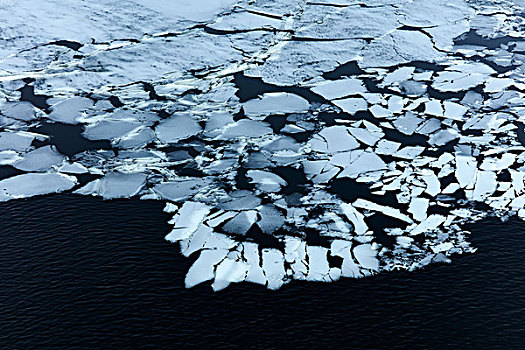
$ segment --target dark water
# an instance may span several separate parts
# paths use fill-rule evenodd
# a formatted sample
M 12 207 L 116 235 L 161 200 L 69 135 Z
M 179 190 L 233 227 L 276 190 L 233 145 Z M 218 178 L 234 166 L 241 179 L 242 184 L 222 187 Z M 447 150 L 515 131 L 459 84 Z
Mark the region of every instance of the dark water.
M 162 240 L 169 228 L 160 202 L 129 200 L 105 202 L 98 198 L 61 195 L 0 203 L 0 349 L 228 349 L 233 348 L 280 349 L 408 349 L 517 349 L 525 347 L 525 276 L 522 271 L 525 249 L 525 226 L 517 220 L 504 224 L 490 220 L 472 226 L 473 240 L 480 250 L 476 254 L 455 258 L 452 265 L 437 265 L 412 273 L 389 273 L 363 280 L 343 280 L 334 284 L 292 283 L 275 292 L 249 284 L 235 285 L 219 293 L 212 293 L 209 286 L 203 285 L 187 291 L 183 286 L 184 274 L 190 262 L 178 254 L 177 247 Z

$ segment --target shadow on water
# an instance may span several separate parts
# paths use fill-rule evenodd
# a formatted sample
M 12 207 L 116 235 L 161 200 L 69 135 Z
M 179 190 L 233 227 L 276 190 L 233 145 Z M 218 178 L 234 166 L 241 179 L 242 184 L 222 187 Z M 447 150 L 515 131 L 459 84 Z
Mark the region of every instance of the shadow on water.
M 9 202 L 0 204 L 2 219 L 0 230 L 0 330 L 0 343 L 4 349 L 57 348 L 78 349 L 85 348 L 166 349 L 199 348 L 227 349 L 241 347 L 260 349 L 285 348 L 347 348 L 401 349 L 486 348 L 497 349 L 522 348 L 525 331 L 525 276 L 522 271 L 525 231 L 522 223 L 512 219 L 504 224 L 495 220 L 487 220 L 470 226 L 478 253 L 454 258 L 451 265 L 435 265 L 419 271 L 387 273 L 359 280 L 346 279 L 333 284 L 292 283 L 275 292 L 250 284 L 234 285 L 219 293 L 212 293 L 208 284 L 189 290 L 183 288 L 184 275 L 191 262 L 182 257 L 175 246 L 162 239 L 169 229 L 162 202 L 130 200 L 104 201 L 98 198 L 58 195 Z

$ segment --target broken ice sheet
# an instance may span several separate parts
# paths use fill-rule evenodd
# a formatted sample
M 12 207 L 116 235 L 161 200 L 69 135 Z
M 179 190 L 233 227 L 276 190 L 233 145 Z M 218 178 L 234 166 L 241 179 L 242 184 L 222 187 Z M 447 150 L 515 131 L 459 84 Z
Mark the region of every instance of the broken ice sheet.
M 491 3 L 490 8 L 463 1 L 324 1 L 303 3 L 290 1 L 206 1 L 199 9 L 195 2 L 181 0 L 174 6 L 147 0 L 137 0 L 101 13 L 94 5 L 55 0 L 58 15 L 54 21 L 50 8 L 30 0 L 8 1 L 0 13 L 10 20 L 0 52 L 0 171 L 0 201 L 68 191 L 110 199 L 135 197 L 168 202 L 165 211 L 172 216 L 166 238 L 177 245 L 183 255 L 195 259 L 184 281 L 189 288 L 207 280 L 216 291 L 244 281 L 276 289 L 293 280 L 333 282 L 342 277 L 359 278 L 400 268 L 412 270 L 433 262 L 447 262 L 452 254 L 473 252 L 462 226 L 488 215 L 525 217 L 525 159 L 523 55 L 523 29 L 518 18 L 525 11 L 520 4 Z M 70 150 L 72 140 L 90 145 Z M 67 123 L 73 135 L 56 132 Z

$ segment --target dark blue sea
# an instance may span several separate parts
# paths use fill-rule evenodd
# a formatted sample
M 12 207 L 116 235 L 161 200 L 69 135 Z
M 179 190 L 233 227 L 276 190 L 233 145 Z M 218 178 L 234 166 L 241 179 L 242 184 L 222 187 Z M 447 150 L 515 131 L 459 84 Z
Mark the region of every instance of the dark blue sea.
M 345 279 L 333 284 L 292 282 L 276 292 L 246 283 L 232 286 L 215 294 L 207 284 L 188 290 L 184 288 L 184 275 L 191 262 L 180 255 L 176 246 L 162 239 L 170 228 L 161 202 L 132 200 L 104 201 L 99 198 L 68 195 L 56 195 L 0 203 L 0 349 L 363 349 L 525 349 L 525 275 L 522 270 L 525 258 L 525 224 L 515 219 L 505 223 L 493 218 L 470 226 L 473 242 L 479 249 L 476 254 L 454 257 L 452 264 L 431 266 L 419 271 L 387 273 L 361 280 Z

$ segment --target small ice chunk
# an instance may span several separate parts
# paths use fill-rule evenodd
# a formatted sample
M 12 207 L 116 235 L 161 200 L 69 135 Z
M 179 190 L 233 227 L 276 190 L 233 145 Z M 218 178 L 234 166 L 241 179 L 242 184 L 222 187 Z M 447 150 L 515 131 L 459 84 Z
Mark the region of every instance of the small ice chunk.
M 232 259 L 226 258 L 217 266 L 216 270 L 214 283 L 211 285 L 214 291 L 222 290 L 230 284 L 228 283 L 236 283 L 241 282 L 245 280 L 247 271 L 249 267 L 249 265 L 241 261 L 237 261 Z
M 204 189 L 212 182 L 208 179 L 202 178 L 191 178 L 189 179 L 180 179 L 172 180 L 168 182 L 163 182 L 158 184 L 153 187 L 154 192 L 158 193 L 161 197 L 173 201 L 182 201 Z
M 266 93 L 257 99 L 253 99 L 243 103 L 243 109 L 248 117 L 254 117 L 279 114 L 302 113 L 308 111 L 310 104 L 306 99 L 294 94 L 281 92 L 275 93 Z
M 386 164 L 378 155 L 373 152 L 366 150 L 368 151 L 361 152 L 356 156 L 350 154 L 347 164 L 342 172 L 338 174 L 338 178 L 348 177 L 355 178 L 361 174 L 382 170 L 386 169 Z M 344 156 L 347 154 L 342 154 L 340 155 Z M 332 157 L 332 163 L 334 158 Z
M 133 131 L 142 125 L 139 121 L 133 120 L 102 120 L 96 123 L 86 126 L 83 134 L 87 139 L 94 140 L 111 140 L 120 138 L 124 136 Z
M 332 127 L 325 128 L 320 132 L 312 137 L 310 141 L 310 146 L 313 150 L 325 153 L 333 154 L 338 152 L 351 150 L 359 147 L 359 143 L 349 132 L 348 128 L 343 126 L 330 126 Z
M 212 250 L 202 250 L 197 260 L 193 264 L 188 271 L 185 278 L 185 284 L 186 288 L 190 288 L 203 282 L 210 280 L 214 277 L 215 273 L 215 266 L 223 260 L 224 260 L 229 251 L 225 249 L 216 249 Z
M 199 225 L 196 231 L 189 238 L 181 240 L 181 251 L 184 256 L 188 257 L 195 252 L 204 249 L 205 246 L 208 240 L 212 235 L 213 229 L 208 226 L 204 225 Z
M 30 121 L 35 119 L 36 115 L 36 110 L 34 106 L 30 102 L 24 101 L 18 101 L 16 102 L 7 102 L 3 104 L 0 104 L 0 114 L 5 116 L 11 118 L 24 121 Z
M 379 141 L 375 150 L 376 153 L 379 154 L 388 155 L 392 155 L 396 153 L 401 145 L 402 144 L 397 142 L 386 140 L 387 139 L 383 139 Z
M 360 265 L 364 268 L 369 269 L 375 271 L 379 271 L 379 262 L 377 258 L 377 251 L 373 249 L 371 244 L 362 244 L 353 248 L 353 253 L 356 259 Z
M 415 67 L 405 66 L 407 67 L 403 67 L 399 68 L 392 72 L 387 74 L 384 78 L 382 82 L 382 84 L 386 85 L 390 85 L 394 83 L 399 83 L 407 80 L 410 79 L 415 69 Z
M 352 78 L 343 79 L 332 81 L 324 81 L 310 89 L 315 93 L 323 97 L 328 100 L 332 100 L 346 96 L 358 94 L 366 92 L 366 88 L 365 88 L 361 79 Z
M 425 198 L 423 198 L 413 197 L 410 202 L 408 210 L 411 213 L 414 220 L 419 222 L 424 221 L 427 217 L 427 211 L 429 204 L 429 200 Z
M 273 290 L 279 289 L 283 285 L 284 281 L 285 274 L 284 265 L 284 257 L 281 251 L 271 248 L 265 248 L 262 252 L 262 267 L 266 277 L 268 281 L 267 288 Z
M 197 122 L 193 117 L 188 114 L 177 114 L 179 115 L 174 115 L 158 124 L 155 131 L 159 140 L 165 143 L 175 143 L 183 139 L 188 138 L 197 134 L 201 131 L 201 128 Z
M 245 235 L 251 227 L 257 220 L 257 212 L 254 210 L 249 210 L 247 211 L 243 211 L 239 213 L 233 218 L 228 221 L 223 227 L 223 230 L 229 233 Z
M 368 108 L 368 104 L 366 100 L 362 98 L 346 98 L 348 99 L 336 100 L 332 101 L 335 105 L 341 109 L 342 111 L 352 115 L 359 111 L 366 111 Z
M 491 93 L 500 92 L 504 90 L 514 83 L 514 80 L 510 78 L 495 78 L 491 77 L 486 80 L 484 91 L 488 93 Z
M 363 143 L 369 146 L 374 146 L 380 139 L 383 135 L 383 133 L 373 132 L 369 131 L 368 129 L 360 128 L 349 128 L 348 130 L 352 136 L 353 136 L 358 140 Z
M 267 280 L 262 268 L 260 262 L 259 246 L 255 243 L 251 242 L 243 242 L 242 245 L 243 251 L 243 255 L 246 261 L 249 266 L 246 276 L 246 281 L 249 282 L 264 285 L 266 284 Z
M 354 228 L 354 232 L 358 235 L 363 235 L 368 231 L 368 227 L 364 220 L 364 215 L 358 212 L 351 204 L 347 203 L 343 203 L 339 205 L 343 211 L 343 212 L 348 219 L 352 224 Z
M 456 154 L 456 166 L 455 175 L 458 180 L 459 184 L 461 188 L 465 188 L 471 184 L 474 180 L 476 175 L 477 169 L 477 163 L 474 157 L 460 154 Z
M 310 281 L 331 281 L 329 275 L 330 268 L 327 257 L 328 249 L 323 247 L 317 246 L 307 246 L 307 253 L 309 260 L 308 269 L 308 273 L 306 279 Z
M 67 163 L 63 165 L 59 168 L 59 171 L 63 173 L 77 174 L 81 174 L 88 173 L 88 169 L 84 166 L 77 162 L 73 162 L 75 163 Z
M 429 139 L 429 144 L 433 146 L 442 146 L 453 140 L 454 140 L 460 137 L 460 136 L 457 130 L 451 128 L 447 128 L 439 131 L 433 134 Z
M 78 117 L 80 116 L 81 112 L 94 105 L 91 99 L 83 97 L 74 97 L 62 101 L 56 104 L 51 107 L 51 113 L 47 117 L 52 120 L 63 123 L 72 124 L 78 123 Z
M 0 150 L 5 150 L 24 151 L 28 149 L 31 145 L 36 136 L 28 133 L 16 132 L 0 132 Z
M 474 200 L 480 201 L 484 200 L 489 196 L 495 191 L 497 186 L 496 173 L 492 171 L 478 171 L 476 178 L 476 183 L 474 188 L 473 197 Z
M 330 252 L 332 256 L 338 256 L 344 259 L 341 268 L 341 273 L 343 277 L 359 278 L 363 276 L 360 271 L 359 267 L 356 263 L 353 258 L 350 250 L 352 246 L 351 242 L 343 240 L 334 240 L 331 244 Z
M 110 172 L 100 179 L 94 180 L 74 192 L 74 193 L 86 195 L 101 196 L 105 199 L 124 198 L 128 198 L 138 194 L 145 184 L 147 176 L 141 173 L 128 173 Z
M 389 110 L 379 105 L 374 105 L 369 108 L 370 113 L 376 118 L 384 118 L 392 116 L 392 112 Z
M 174 227 L 172 231 L 164 238 L 167 240 L 173 242 L 188 238 L 196 231 L 210 211 L 210 207 L 203 203 L 197 202 L 188 202 L 190 201 L 184 203 L 181 208 L 173 218 L 172 220 Z
M 393 123 L 397 130 L 407 135 L 412 135 L 418 127 L 423 121 L 424 120 L 420 118 L 415 115 L 415 114 L 411 112 L 407 112 L 405 116 L 400 117 L 396 119 Z
M 54 166 L 62 164 L 66 157 L 56 151 L 56 147 L 48 145 L 37 149 L 32 151 L 25 154 L 22 159 L 12 164 L 12 166 L 18 169 L 26 171 L 44 171 L 49 169 Z
M 27 173 L 0 180 L 0 201 L 5 201 L 20 198 L 25 198 L 38 195 L 63 192 L 72 188 L 76 183 L 76 177 L 54 173 Z
M 356 200 L 353 204 L 354 207 L 356 207 L 368 210 L 381 212 L 386 215 L 390 216 L 409 223 L 413 223 L 412 219 L 411 219 L 406 215 L 400 212 L 400 210 L 398 209 L 385 206 L 374 203 L 365 199 L 360 199 Z
M 269 134 L 273 132 L 268 123 L 263 122 L 255 120 L 243 119 L 231 124 L 229 124 L 221 134 L 216 139 L 222 140 L 226 140 L 240 138 L 254 138 L 263 136 Z
M 425 104 L 425 113 L 430 115 L 439 116 L 443 116 L 443 108 L 439 100 L 430 100 L 432 101 L 427 101 Z
M 449 101 L 445 101 L 444 104 L 445 109 L 444 114 L 445 117 L 455 120 L 461 121 L 464 118 L 462 118 L 465 114 L 467 112 L 468 108 L 463 106 L 460 104 L 453 102 Z
M 259 170 L 250 170 L 247 172 L 247 176 L 252 179 L 251 183 L 253 183 L 261 190 L 265 192 L 278 192 L 282 186 L 286 186 L 287 182 L 279 176 L 271 172 Z
M 437 214 L 433 214 L 427 217 L 426 220 L 417 225 L 410 233 L 412 235 L 416 235 L 437 229 L 441 224 L 445 222 L 446 218 L 447 217 Z

